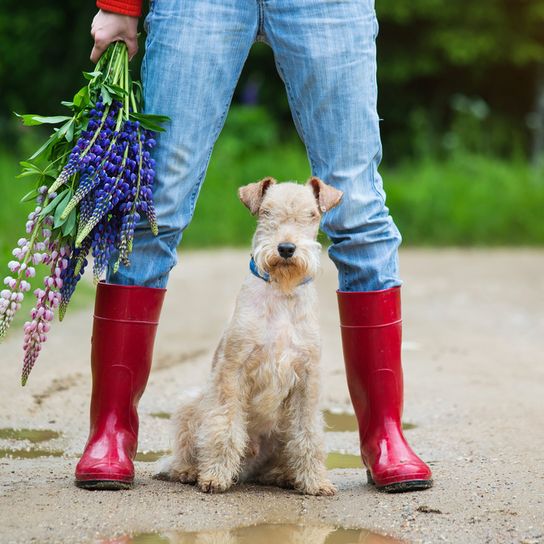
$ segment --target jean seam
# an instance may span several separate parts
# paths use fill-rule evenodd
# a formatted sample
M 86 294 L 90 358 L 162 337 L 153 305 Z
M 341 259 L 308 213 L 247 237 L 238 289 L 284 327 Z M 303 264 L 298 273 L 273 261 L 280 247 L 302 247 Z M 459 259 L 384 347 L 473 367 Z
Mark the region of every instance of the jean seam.
M 308 157 L 312 171 L 312 173 L 315 173 L 316 165 L 307 136 L 302 123 L 301 117 L 296 105 L 290 84 L 285 74 L 285 72 L 279 60 L 275 56 L 275 62 L 284 82 L 289 101 L 292 106 L 292 111 L 296 118 L 296 123 L 300 131 L 303 142 L 307 150 Z
M 258 0 L 258 25 L 256 34 L 256 38 L 258 38 L 258 36 L 263 36 L 264 34 L 264 9 L 263 0 Z
M 229 101 L 225 107 L 221 116 L 218 121 L 214 134 L 212 138 L 212 145 L 210 146 L 205 160 L 204 167 L 190 196 L 190 215 L 192 219 L 196 205 L 197 196 L 203 183 L 207 168 L 207 166 L 209 163 L 214 146 L 217 139 L 221 130 L 222 125 L 227 114 L 229 107 Z

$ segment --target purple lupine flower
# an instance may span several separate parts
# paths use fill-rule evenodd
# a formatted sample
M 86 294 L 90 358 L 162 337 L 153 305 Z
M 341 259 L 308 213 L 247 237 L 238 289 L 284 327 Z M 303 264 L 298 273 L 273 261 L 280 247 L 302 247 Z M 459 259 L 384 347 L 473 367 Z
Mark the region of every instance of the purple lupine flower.
M 79 281 L 83 275 L 88 264 L 87 257 L 91 247 L 91 238 L 87 237 L 81 246 L 73 250 L 68 261 L 68 266 L 62 269 L 61 278 L 63 282 L 62 286 L 60 290 L 61 300 L 59 307 L 59 318 L 62 322 L 69 303 Z
M 98 225 L 92 241 L 93 269 L 94 282 L 98 282 L 101 276 L 105 270 L 116 248 L 119 244 L 120 228 L 119 224 L 120 220 L 118 216 L 114 216 L 107 222 L 103 222 Z
M 138 121 L 125 120 L 118 132 L 109 127 L 109 146 L 106 151 L 93 148 L 87 158 L 86 168 L 93 171 L 81 175 L 79 186 L 64 214 L 69 213 L 76 201 L 80 200 L 79 222 L 75 248 L 81 247 L 88 236 L 92 239 L 92 252 L 95 260 L 93 268 L 95 280 L 99 279 L 116 249 L 118 257 L 114 265 L 114 271 L 118 268 L 119 262 L 128 265 L 136 223 L 142 214 L 146 215 L 153 231 L 157 235 L 157 223 L 152 194 L 155 164 L 149 152 L 156 144 L 153 132 L 143 129 Z M 90 128 L 96 128 L 94 123 Z
M 71 152 L 66 164 L 57 178 L 49 190 L 50 192 L 55 191 L 61 186 L 67 182 L 71 176 L 79 172 L 82 173 L 90 167 L 92 173 L 97 157 L 100 161 L 105 153 L 109 148 L 111 144 L 111 140 L 112 130 L 115 126 L 121 102 L 115 101 L 106 108 L 102 100 L 99 100 L 95 106 L 89 113 L 89 119 L 86 130 L 82 132 L 80 137 Z

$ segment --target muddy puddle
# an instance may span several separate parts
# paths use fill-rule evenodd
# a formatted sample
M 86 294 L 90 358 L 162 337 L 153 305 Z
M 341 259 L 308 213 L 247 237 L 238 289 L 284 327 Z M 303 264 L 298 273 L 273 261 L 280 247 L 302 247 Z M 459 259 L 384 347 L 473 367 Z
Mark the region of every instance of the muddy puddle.
M 324 410 L 323 414 L 325 422 L 325 430 L 328 432 L 358 432 L 357 420 L 355 414 L 339 410 L 331 409 L 329 410 Z M 405 430 L 416 428 L 416 425 L 408 422 L 403 422 L 401 427 Z
M 0 458 L 19 459 L 34 459 L 44 457 L 61 457 L 65 454 L 62 450 L 50 450 L 29 448 L 27 449 L 20 449 L 0 448 Z
M 16 444 L 11 447 L 6 447 L 0 448 L 0 458 L 23 459 L 33 459 L 43 457 L 60 457 L 64 455 L 64 451 L 45 449 L 42 443 L 62 437 L 61 433 L 52 430 L 44 429 L 32 429 L 24 428 L 20 429 L 10 428 L 0 428 L 0 440 L 4 440 L 12 442 Z M 31 443 L 31 447 L 21 447 L 20 442 Z
M 277 544 L 354 544 L 358 543 L 371 544 L 403 544 L 400 540 L 366 530 L 341 528 L 330 526 L 322 526 L 287 524 L 262 524 L 253 526 L 237 528 L 229 530 L 192 532 L 167 531 L 160 533 L 138 533 L 110 539 L 103 539 L 98 541 L 99 544 Z
M 162 457 L 170 453 L 166 451 L 145 451 L 143 452 L 137 452 L 135 459 L 136 461 L 145 462 L 154 462 L 158 460 Z
M 55 439 L 60 437 L 61 433 L 52 430 L 44 429 L 46 430 L 38 429 L 28 429 L 0 428 L 0 439 L 22 441 L 29 441 L 33 443 L 38 443 Z
M 357 420 L 354 414 L 340 410 L 332 409 L 324 410 L 323 413 L 325 424 L 325 431 L 330 432 L 358 432 Z M 162 411 L 160 412 L 156 412 L 149 414 L 153 417 L 161 419 L 171 419 L 172 413 Z M 402 428 L 406 430 L 414 429 L 417 425 L 403 421 Z
M 163 419 L 170 419 L 172 416 L 172 414 L 168 412 L 160 411 L 161 412 L 156 412 L 150 413 L 151 416 L 156 418 Z
M 361 459 L 359 455 L 348 454 L 336 452 L 330 452 L 327 456 L 325 463 L 328 470 L 337 469 L 360 468 L 362 467 L 362 463 Z
M 361 461 L 359 456 L 337 452 L 332 452 L 327 455 L 326 463 L 327 469 L 357 468 L 361 468 Z M 147 451 L 143 452 L 138 452 L 136 456 L 136 461 L 145 462 L 155 462 L 165 455 L 168 455 L 169 452 L 163 451 Z

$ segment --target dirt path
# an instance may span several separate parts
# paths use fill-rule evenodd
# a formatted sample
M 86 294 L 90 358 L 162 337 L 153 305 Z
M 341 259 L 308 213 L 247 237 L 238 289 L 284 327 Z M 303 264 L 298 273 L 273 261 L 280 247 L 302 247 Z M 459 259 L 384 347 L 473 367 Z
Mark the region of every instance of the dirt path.
M 0 440 L 0 543 L 13 542 L 312 542 L 396 542 L 375 532 L 412 542 L 544 543 L 544 251 L 413 251 L 403 251 L 405 341 L 404 346 L 406 394 L 405 421 L 416 426 L 405 432 L 415 449 L 434 467 L 435 488 L 419 493 L 386 496 L 365 485 L 362 469 L 334 469 L 330 475 L 341 491 L 333 498 L 307 498 L 282 490 L 245 486 L 221 496 L 206 496 L 190 487 L 151 480 L 152 463 L 137 462 L 137 487 L 127 492 L 85 492 L 72 485 L 73 468 L 86 438 L 90 381 L 88 355 L 91 309 L 69 315 L 55 330 L 25 389 L 18 387 L 21 337 L 15 333 L 0 349 L 2 376 L 0 383 L 0 428 L 50 429 L 62 434 L 34 444 L 2 432 Z M 155 365 L 147 391 L 141 403 L 141 451 L 156 452 L 168 449 L 169 421 L 164 417 L 173 411 L 180 398 L 203 381 L 208 371 L 212 351 L 231 312 L 234 298 L 247 267 L 247 251 L 181 253 L 180 265 L 174 270 L 158 338 Z M 328 259 L 323 258 L 324 270 L 318 281 L 322 307 L 324 409 L 350 409 L 341 356 L 335 298 L 335 272 Z M 331 431 L 327 433 L 328 451 L 357 454 L 356 433 Z M 184 536 L 176 530 L 192 531 L 222 529 L 220 533 Z M 59 457 L 16 458 L 37 453 L 33 450 L 48 450 Z M 159 532 L 164 536 L 146 537 L 112 537 L 140 532 Z M 267 524 L 253 534 L 251 529 L 225 530 L 260 523 Z M 334 527 L 367 530 L 335 532 Z M 5 456 L 14 449 L 14 459 Z

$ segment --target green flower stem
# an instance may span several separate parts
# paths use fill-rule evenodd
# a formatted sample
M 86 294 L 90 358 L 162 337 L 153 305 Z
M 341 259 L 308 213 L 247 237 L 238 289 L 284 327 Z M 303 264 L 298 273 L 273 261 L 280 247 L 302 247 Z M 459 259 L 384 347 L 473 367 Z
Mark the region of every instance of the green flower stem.
M 130 93 L 130 88 L 129 79 L 130 81 L 129 70 L 128 50 L 125 46 L 124 51 L 124 89 L 126 92 L 124 99 L 125 107 L 125 119 L 128 120 L 129 118 L 129 113 L 130 105 L 129 107 Z

